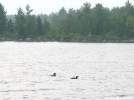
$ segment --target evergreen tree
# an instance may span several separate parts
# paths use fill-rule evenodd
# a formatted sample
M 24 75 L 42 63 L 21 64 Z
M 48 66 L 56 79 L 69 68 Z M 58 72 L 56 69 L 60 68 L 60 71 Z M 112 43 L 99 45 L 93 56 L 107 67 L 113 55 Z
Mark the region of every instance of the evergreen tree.
M 43 35 L 47 34 L 48 32 L 49 34 L 50 29 L 50 25 L 48 21 L 45 19 L 43 26 Z
M 29 5 L 27 5 L 26 8 L 26 15 L 31 15 L 31 13 L 33 10 L 32 8 L 31 10 Z
M 50 23 L 51 27 L 55 28 L 56 29 L 59 21 L 59 17 L 57 13 L 52 13 L 49 15 L 50 21 L 51 19 Z
M 125 3 L 125 11 L 127 16 L 131 15 L 132 17 L 134 14 L 134 5 L 133 7 L 132 2 L 131 4 L 129 0 Z
M 0 34 L 4 34 L 2 33 L 6 32 L 6 27 L 7 21 L 6 16 L 6 12 L 3 5 L 0 3 Z
M 23 10 L 20 8 L 19 7 L 17 15 L 15 15 L 15 28 L 18 39 L 19 38 L 25 39 L 26 38 L 24 25 L 25 23 L 25 16 Z
M 91 4 L 87 2 L 85 3 L 84 4 L 82 11 L 82 15 L 83 15 L 81 20 L 83 24 L 82 27 L 82 33 L 81 34 L 85 36 L 87 36 L 90 32 L 91 29 L 90 24 L 90 18 L 91 8 Z
M 25 20 L 26 18 L 25 23 L 25 28 L 24 26 L 26 35 L 27 38 L 34 38 L 36 34 L 36 16 L 35 15 L 31 15 L 31 12 L 34 10 L 30 9 L 30 7 L 28 4 L 26 7 L 26 11 Z
M 10 19 L 7 24 L 7 29 L 9 33 L 13 33 L 14 31 L 14 25 L 11 19 Z
M 75 33 L 75 25 L 76 25 L 75 23 L 76 19 L 75 21 L 75 17 L 74 13 L 75 15 L 75 10 L 71 9 L 69 9 L 67 19 L 67 31 L 68 35 L 70 33 Z
M 38 36 L 42 36 L 42 26 L 43 28 L 42 22 L 40 16 L 38 16 L 37 19 L 37 27 L 36 31 L 37 29 L 37 34 Z
M 58 25 L 57 29 L 58 33 L 63 34 L 67 33 L 66 28 L 67 30 L 67 22 L 66 24 L 67 20 L 67 13 L 65 8 L 63 7 L 59 10 L 58 15 L 58 20 L 59 18 L 58 22 L 57 27 Z

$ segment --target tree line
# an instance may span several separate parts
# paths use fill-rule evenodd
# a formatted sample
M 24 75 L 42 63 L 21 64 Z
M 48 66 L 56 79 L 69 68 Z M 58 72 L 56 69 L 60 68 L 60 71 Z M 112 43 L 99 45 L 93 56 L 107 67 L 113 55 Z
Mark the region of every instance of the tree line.
M 49 14 L 50 15 L 42 14 L 37 15 L 31 14 L 33 10 L 34 9 L 31 9 L 29 5 L 26 6 L 25 11 L 21 8 L 19 8 L 17 14 L 12 16 L 12 18 L 7 15 L 3 5 L 1 3 L 0 6 L 0 37 L 3 38 L 17 39 L 21 39 L 25 40 L 27 38 L 35 39 L 40 38 L 53 39 L 58 41 L 60 40 L 64 40 L 69 41 L 73 39 L 88 39 L 92 41 L 110 39 L 120 40 L 121 39 L 133 39 L 134 37 L 134 7 L 132 3 L 128 0 L 125 4 L 125 6 L 119 7 L 115 7 L 111 9 L 104 7 L 99 3 L 94 6 L 96 7 L 91 8 L 91 4 L 88 2 L 84 3 L 79 9 L 75 10 L 72 8 L 67 11 L 63 6 L 58 12 Z

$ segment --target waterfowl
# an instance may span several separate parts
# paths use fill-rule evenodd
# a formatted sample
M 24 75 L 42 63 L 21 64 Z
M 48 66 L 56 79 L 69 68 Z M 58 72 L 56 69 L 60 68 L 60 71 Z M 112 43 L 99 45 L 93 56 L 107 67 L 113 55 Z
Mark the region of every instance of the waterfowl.
M 50 76 L 56 76 L 56 73 L 52 73 L 54 74 Z
M 75 76 L 77 77 L 70 78 L 73 79 L 78 79 L 79 76 Z

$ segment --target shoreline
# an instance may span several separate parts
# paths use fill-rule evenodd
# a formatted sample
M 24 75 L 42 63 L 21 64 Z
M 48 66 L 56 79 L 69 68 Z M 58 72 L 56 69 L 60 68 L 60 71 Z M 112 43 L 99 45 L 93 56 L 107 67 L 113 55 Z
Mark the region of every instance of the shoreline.
M 7 41 L 15 42 L 63 42 L 78 43 L 134 43 L 134 40 L 133 39 L 129 40 L 109 40 L 111 39 L 105 40 L 94 40 L 94 41 L 87 39 L 59 39 L 61 40 L 50 39 L 42 38 L 44 39 L 37 38 L 39 39 L 34 39 L 28 38 L 24 40 L 22 39 L 6 39 L 2 38 L 1 40 L 0 38 L 0 42 L 9 42 Z

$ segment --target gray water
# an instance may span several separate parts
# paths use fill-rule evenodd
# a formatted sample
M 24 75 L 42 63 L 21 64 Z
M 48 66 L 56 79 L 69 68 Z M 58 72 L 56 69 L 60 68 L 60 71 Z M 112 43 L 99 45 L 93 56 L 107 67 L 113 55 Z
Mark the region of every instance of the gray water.
M 121 100 L 134 100 L 134 44 L 120 43 L 69 43 L 47 42 L 0 42 L 0 100 L 109 100 L 114 100 L 116 99 Z M 74 80 L 69 78 L 79 75 L 79 78 Z M 58 75 L 55 77 L 49 76 L 55 72 Z

